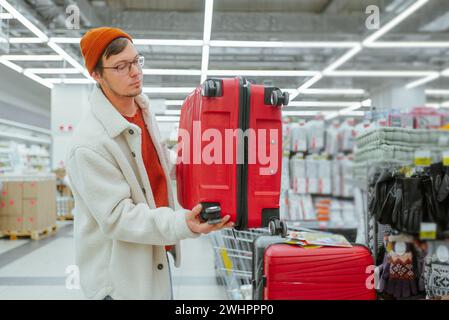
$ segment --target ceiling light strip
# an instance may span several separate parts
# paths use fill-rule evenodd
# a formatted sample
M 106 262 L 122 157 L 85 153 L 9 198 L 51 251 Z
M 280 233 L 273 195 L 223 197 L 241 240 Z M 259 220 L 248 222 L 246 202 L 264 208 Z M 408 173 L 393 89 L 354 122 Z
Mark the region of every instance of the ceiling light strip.
M 435 74 L 430 75 L 421 79 L 411 82 L 406 85 L 406 89 L 412 89 L 435 80 L 436 79 L 440 77 L 440 75 L 439 73 L 435 73 Z
M 64 59 L 59 55 L 3 55 L 1 57 L 7 60 L 12 61 L 61 61 Z
M 54 84 L 90 84 L 95 83 L 95 81 L 91 79 L 83 78 L 44 78 L 45 80 Z
M 0 5 L 6 9 L 10 13 L 26 27 L 40 39 L 44 42 L 47 42 L 47 45 L 66 60 L 70 64 L 76 68 L 88 78 L 90 78 L 90 76 L 82 65 L 77 62 L 77 61 L 58 45 L 54 42 L 50 41 L 46 34 L 43 32 L 25 17 L 10 4 L 5 0 L 0 0 Z
M 394 18 L 383 27 L 367 38 L 360 44 L 356 45 L 339 59 L 323 70 L 323 74 L 327 75 L 331 72 L 335 70 L 357 54 L 362 50 L 363 46 L 372 43 L 378 39 L 392 29 L 409 16 L 428 2 L 430 0 L 417 0 L 414 4 L 409 7 L 396 17 Z M 292 100 L 299 94 L 299 89 L 297 94 L 293 95 Z M 318 81 L 322 78 L 322 76 L 317 80 L 312 85 Z
M 54 88 L 53 87 L 53 84 L 40 77 L 33 73 L 28 70 L 25 70 L 23 74 L 29 78 L 45 86 L 50 89 Z
M 39 38 L 21 37 L 16 37 L 14 38 L 9 38 L 9 43 L 12 44 L 27 44 L 43 43 L 47 42 Z
M 366 47 L 371 48 L 449 48 L 449 42 L 431 42 L 433 41 L 425 42 L 382 42 L 378 41 L 380 42 L 375 42 L 367 44 L 366 43 Z
M 161 122 L 179 122 L 180 118 L 179 116 L 156 116 L 155 115 L 156 121 Z
M 25 70 L 19 66 L 14 63 L 0 57 L 0 63 L 21 74 L 23 74 L 29 78 L 39 83 L 40 84 L 45 86 L 51 89 L 53 88 L 53 84 L 38 76 L 30 72 Z
M 321 89 L 305 89 L 301 91 L 302 96 L 303 95 L 361 95 L 365 94 L 365 90 L 363 89 L 343 89 L 345 88 L 339 89 L 335 88 L 327 89 L 322 88 L 324 89 L 319 88 Z M 286 89 L 283 91 L 289 90 L 291 89 Z
M 165 100 L 165 104 L 168 105 L 175 106 L 179 106 L 183 104 L 184 100 Z
M 358 53 L 362 50 L 362 46 L 358 43 L 357 45 L 342 56 L 341 57 L 326 68 L 324 69 L 323 74 L 327 75 L 326 74 L 335 70 L 348 61 Z
M 10 13 L 0 13 L 0 20 L 7 20 L 14 19 L 14 16 Z
M 449 90 L 445 89 L 428 89 L 424 91 L 427 95 L 431 95 L 440 96 L 449 95 Z
M 358 44 L 357 42 L 303 42 L 281 41 L 243 41 L 213 40 L 209 42 L 211 47 L 233 47 L 256 48 L 351 48 Z
M 205 81 L 208 75 L 208 70 L 210 54 L 210 49 L 209 44 L 211 36 L 212 25 L 213 13 L 213 4 L 214 4 L 213 0 L 206 0 L 205 3 L 204 25 L 203 32 L 202 60 L 201 65 L 201 83 Z
M 44 41 L 48 41 L 48 36 L 44 33 L 31 22 L 16 9 L 7 1 L 5 0 L 0 0 L 0 5 L 4 8 L 15 18 L 19 21 L 28 29 L 40 39 Z
M 5 59 L 1 57 L 0 58 L 0 63 L 19 73 L 21 73 L 23 72 L 23 68 L 16 64 L 11 62 L 10 61 Z
M 143 69 L 143 74 L 146 75 L 179 75 L 192 76 L 196 76 L 201 75 L 201 70 L 180 69 Z
M 296 92 L 290 95 L 290 101 L 292 101 L 294 99 L 301 93 L 305 90 L 307 89 L 320 80 L 324 76 L 320 73 L 318 73 L 299 87 L 296 90 Z
M 304 77 L 315 76 L 319 74 L 319 71 L 297 70 L 209 70 L 207 75 L 214 76 L 234 76 L 238 75 L 243 76 L 270 76 L 291 77 Z
M 143 87 L 143 92 L 148 93 L 187 93 L 187 94 L 195 90 L 195 88 L 193 87 Z
M 325 76 L 334 77 L 425 77 L 433 75 L 437 72 L 434 71 L 412 71 L 390 70 L 342 70 L 340 71 L 334 71 L 330 72 Z
M 329 107 L 333 108 L 340 107 L 344 107 L 348 108 L 351 107 L 355 107 L 359 108 L 362 104 L 360 102 L 348 101 L 293 101 L 288 104 L 288 107 Z
M 36 74 L 78 74 L 80 73 L 79 70 L 78 70 L 74 68 L 29 68 L 24 70 Z

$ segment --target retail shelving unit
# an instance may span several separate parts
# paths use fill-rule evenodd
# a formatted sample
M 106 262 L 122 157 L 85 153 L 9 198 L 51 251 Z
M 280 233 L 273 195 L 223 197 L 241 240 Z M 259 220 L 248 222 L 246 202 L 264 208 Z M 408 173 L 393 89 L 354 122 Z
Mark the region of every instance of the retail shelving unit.
M 25 174 L 32 174 L 42 172 L 49 172 L 51 167 L 51 159 L 50 155 L 51 149 L 51 134 L 50 130 L 40 128 L 4 119 L 0 119 L 0 174 L 10 172 Z

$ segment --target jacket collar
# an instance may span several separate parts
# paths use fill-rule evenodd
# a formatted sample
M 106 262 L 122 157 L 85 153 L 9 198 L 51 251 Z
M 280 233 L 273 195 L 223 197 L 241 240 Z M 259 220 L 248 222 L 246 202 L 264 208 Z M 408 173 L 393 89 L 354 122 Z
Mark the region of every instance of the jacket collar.
M 101 122 L 108 134 L 111 138 L 115 138 L 132 125 L 121 115 L 106 97 L 99 86 L 100 85 L 95 85 L 95 87 L 90 98 L 91 109 L 95 117 Z M 144 93 L 136 97 L 136 102 L 143 112 L 149 112 L 149 99 Z

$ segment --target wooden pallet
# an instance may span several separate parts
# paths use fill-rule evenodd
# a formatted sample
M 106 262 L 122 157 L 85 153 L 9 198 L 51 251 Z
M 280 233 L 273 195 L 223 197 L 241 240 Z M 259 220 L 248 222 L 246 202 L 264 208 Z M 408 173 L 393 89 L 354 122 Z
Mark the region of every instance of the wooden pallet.
M 71 214 L 65 214 L 67 215 L 63 215 L 57 216 L 57 220 L 61 221 L 72 220 L 74 219 L 74 216 Z
M 32 239 L 33 240 L 39 240 L 55 234 L 56 234 L 58 228 L 57 225 L 53 225 L 44 229 L 31 231 L 27 230 L 17 231 L 13 231 L 9 230 L 5 231 L 0 231 L 0 238 L 3 237 L 9 237 L 10 240 L 17 240 L 18 237 L 28 237 Z

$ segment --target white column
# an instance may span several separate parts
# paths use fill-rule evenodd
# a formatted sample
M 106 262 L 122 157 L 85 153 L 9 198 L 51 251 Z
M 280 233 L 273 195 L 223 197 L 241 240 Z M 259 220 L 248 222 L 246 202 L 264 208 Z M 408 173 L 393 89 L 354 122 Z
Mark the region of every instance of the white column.
M 410 89 L 405 89 L 405 83 L 401 83 L 399 84 L 384 86 L 371 90 L 371 94 L 372 104 L 378 111 L 383 111 L 391 109 L 397 109 L 406 111 L 411 109 L 415 107 L 425 106 L 426 102 L 425 88 L 422 86 L 416 88 Z
M 53 168 L 65 167 L 65 159 L 68 145 L 73 132 L 83 115 L 89 106 L 88 99 L 94 85 L 74 85 L 60 84 L 53 87 L 51 98 L 51 128 L 53 140 L 52 153 L 52 160 Z

